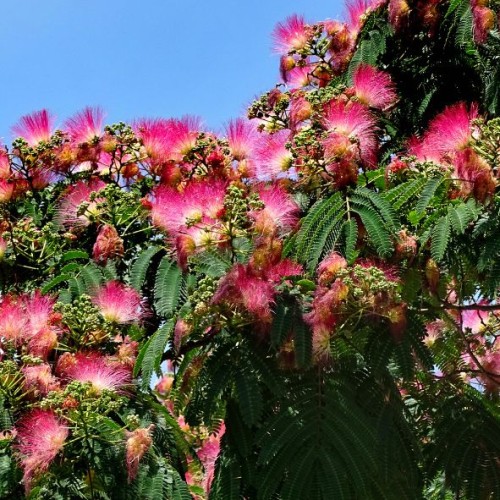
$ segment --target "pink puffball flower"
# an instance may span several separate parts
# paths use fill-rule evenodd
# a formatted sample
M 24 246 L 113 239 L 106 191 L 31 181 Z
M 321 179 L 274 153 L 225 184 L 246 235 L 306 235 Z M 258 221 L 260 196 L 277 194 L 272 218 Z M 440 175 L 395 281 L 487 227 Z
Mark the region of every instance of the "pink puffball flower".
M 216 434 L 211 434 L 203 443 L 201 447 L 197 452 L 198 457 L 203 465 L 204 471 L 204 476 L 202 481 L 202 485 L 206 495 L 208 497 L 214 477 L 216 462 L 220 452 L 221 444 L 221 440 L 226 430 L 224 422 L 222 424 Z
M 408 17 L 410 12 L 410 8 L 406 0 L 389 0 L 388 7 L 389 21 L 395 30 L 399 30 L 408 21 Z
M 459 195 L 465 197 L 472 195 L 478 202 L 483 202 L 494 195 L 497 184 L 493 171 L 489 164 L 470 147 L 468 147 L 460 151 L 456 152 L 453 158 L 454 175 L 459 183 L 460 187 Z
M 161 166 L 170 159 L 171 153 L 170 140 L 170 129 L 172 124 L 172 120 L 160 119 L 141 119 L 133 123 L 133 130 L 142 143 L 147 160 L 151 165 L 155 172 Z
M 128 324 L 140 321 L 144 315 L 144 310 L 140 294 L 134 289 L 117 281 L 110 281 L 96 290 L 92 299 L 92 301 L 99 311 L 102 317 L 107 321 L 118 324 Z
M 44 362 L 43 364 L 31 366 L 25 366 L 21 369 L 25 379 L 24 382 L 24 386 L 27 391 L 33 392 L 36 397 L 40 395 L 45 396 L 51 391 L 57 390 L 59 387 L 59 383 L 52 373 L 50 365 Z
M 100 229 L 93 248 L 92 258 L 100 264 L 105 265 L 109 259 L 113 259 L 122 257 L 124 253 L 124 247 L 123 240 L 119 235 L 115 227 L 105 223 Z
M 204 179 L 197 182 L 190 182 L 182 192 L 170 186 L 161 186 L 155 190 L 151 204 L 151 218 L 154 225 L 168 232 L 172 238 L 189 233 L 188 228 L 199 227 L 205 225 L 212 225 L 224 213 L 224 199 L 226 192 L 226 181 L 212 179 Z
M 201 119 L 198 117 L 187 115 L 180 119 L 172 121 L 172 124 L 169 136 L 170 147 L 173 154 L 172 160 L 181 159 L 192 150 L 195 145 L 197 137 L 203 130 Z
M 470 4 L 476 4 L 472 9 L 474 25 L 473 24 L 474 41 L 478 44 L 483 44 L 487 41 L 488 33 L 495 27 L 496 19 L 496 15 L 493 10 L 485 6 L 481 6 L 477 0 L 473 0 Z
M 336 252 L 332 252 L 324 259 L 320 262 L 317 269 L 318 281 L 319 285 L 325 286 L 332 282 L 340 271 L 347 268 L 348 263 L 347 263 L 346 259 Z
M 279 284 L 283 278 L 294 276 L 298 276 L 302 275 L 304 271 L 301 265 L 289 259 L 284 259 L 273 265 L 269 267 L 263 269 L 263 275 L 266 279 L 275 284 Z
M 68 133 L 72 141 L 77 144 L 89 143 L 102 136 L 103 132 L 103 126 L 105 115 L 103 110 L 99 107 L 87 107 L 70 118 L 64 123 L 64 128 Z
M 274 300 L 275 292 L 273 284 L 255 275 L 248 267 L 241 264 L 236 264 L 220 282 L 217 290 L 212 299 L 213 304 L 224 303 L 240 306 L 262 323 L 270 323 L 272 319 L 271 305 Z
M 20 137 L 26 140 L 29 146 L 36 147 L 40 141 L 48 142 L 54 132 L 54 124 L 55 118 L 45 109 L 43 109 L 21 117 L 18 123 L 12 127 L 12 132 L 18 137 Z
M 12 341 L 17 345 L 23 338 L 28 325 L 28 321 L 21 301 L 9 296 L 5 296 L 0 303 L 0 337 Z
M 312 84 L 313 79 L 311 71 L 315 68 L 311 68 L 311 66 L 297 66 L 286 73 L 286 78 L 283 79 L 289 88 L 294 89 L 301 89 L 307 87 Z
M 237 161 L 241 161 L 251 159 L 254 147 L 258 138 L 258 132 L 252 123 L 244 119 L 240 118 L 235 120 L 231 120 L 226 127 L 225 131 L 232 157 Z
M 0 142 L 0 179 L 9 179 L 11 176 L 11 170 L 9 156 L 3 145 Z
M 368 106 L 377 109 L 384 110 L 393 105 L 397 99 L 397 95 L 394 89 L 394 85 L 389 74 L 374 67 L 367 64 L 360 64 L 356 69 L 353 75 L 353 84 L 355 94 L 359 101 Z
M 66 228 L 81 228 L 90 225 L 90 216 L 98 214 L 97 204 L 99 200 L 90 201 L 90 196 L 93 192 L 97 192 L 107 185 L 98 178 L 94 178 L 87 182 L 81 181 L 70 187 L 66 193 L 62 198 L 59 204 L 57 219 L 60 224 Z M 88 207 L 80 214 L 80 205 L 85 202 L 88 203 Z
M 285 147 L 290 138 L 289 131 L 282 130 L 273 134 L 260 136 L 255 151 L 255 175 L 258 180 L 267 180 L 285 177 L 289 176 L 289 171 L 292 165 L 292 156 L 290 151 Z
M 0 203 L 5 203 L 9 202 L 12 198 L 13 197 L 14 193 L 15 184 L 9 180 L 7 179 L 0 178 Z
M 130 386 L 132 381 L 130 369 L 107 356 L 104 356 L 96 352 L 82 353 L 71 354 L 67 353 L 60 357 L 57 368 L 58 372 L 64 377 L 68 379 L 91 384 L 94 391 L 99 394 L 104 390 L 125 394 L 127 386 Z
M 291 51 L 299 50 L 305 48 L 311 36 L 311 31 L 309 27 L 302 16 L 292 15 L 283 22 L 277 24 L 272 34 L 272 37 L 274 41 L 274 47 L 275 51 L 281 54 L 286 54 Z
M 54 412 L 50 410 L 35 409 L 23 417 L 16 426 L 18 443 L 17 448 L 24 473 L 23 478 L 24 484 L 27 491 L 31 490 L 31 484 L 34 478 L 41 473 L 45 472 L 62 449 L 69 433 L 68 427 L 64 425 Z
M 23 297 L 23 304 L 26 312 L 25 312 L 28 322 L 27 335 L 28 339 L 32 337 L 42 330 L 48 327 L 53 313 L 53 307 L 55 303 L 55 300 L 49 296 L 45 296 L 40 293 L 40 291 L 36 291 L 33 295 L 27 295 Z
M 291 96 L 290 104 L 289 115 L 290 126 L 291 130 L 296 130 L 299 124 L 310 118 L 312 114 L 312 106 L 310 102 L 299 92 L 293 92 Z
M 369 14 L 375 10 L 384 3 L 384 0 L 349 0 L 346 5 L 347 9 L 347 24 L 351 32 L 353 37 L 356 37 L 361 30 Z
M 483 330 L 489 318 L 489 311 L 484 311 L 471 309 L 469 310 L 462 310 L 458 319 L 458 321 L 463 330 L 469 330 L 473 334 L 478 334 L 482 330 Z
M 332 149 L 331 141 L 339 142 L 340 151 L 344 150 L 348 151 L 348 142 L 357 142 L 358 146 L 360 159 L 369 166 L 373 167 L 376 163 L 377 145 L 375 133 L 376 127 L 375 119 L 368 109 L 360 103 L 351 101 L 346 103 L 339 100 L 333 100 L 326 104 L 324 114 L 324 126 L 331 135 L 324 141 L 327 147 Z
M 277 231 L 282 234 L 289 232 L 295 227 L 298 221 L 299 208 L 297 204 L 286 191 L 276 183 L 269 187 L 263 186 L 258 189 L 259 199 L 264 205 L 263 209 L 251 211 L 250 215 L 254 222 L 254 228 L 259 234 L 266 235 L 272 235 Z
M 154 424 L 152 424 L 146 428 L 138 428 L 131 432 L 126 430 L 126 463 L 129 483 L 134 480 L 138 472 L 140 462 L 151 446 L 153 442 L 151 433 L 154 428 Z
M 170 161 L 180 162 L 186 154 L 190 152 L 194 146 L 199 133 L 203 131 L 202 123 L 200 118 L 191 116 L 185 116 L 180 119 L 144 119 L 136 121 L 133 125 L 133 128 L 138 137 L 142 140 L 146 155 L 150 157 L 152 161 L 155 165 Z
M 478 116 L 478 109 L 476 104 L 472 104 L 468 110 L 467 103 L 461 102 L 447 107 L 431 121 L 427 132 L 424 136 L 421 146 L 420 154 L 425 157 L 431 159 L 436 157 L 442 159 L 446 155 L 455 153 L 467 147 L 474 133 L 474 128 L 472 123 Z

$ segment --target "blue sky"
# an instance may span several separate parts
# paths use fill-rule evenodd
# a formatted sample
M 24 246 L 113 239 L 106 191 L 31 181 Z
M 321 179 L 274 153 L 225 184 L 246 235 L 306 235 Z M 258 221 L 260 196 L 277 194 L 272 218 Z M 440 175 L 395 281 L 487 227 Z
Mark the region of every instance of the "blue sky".
M 11 140 L 10 128 L 21 115 L 46 107 L 55 113 L 60 121 L 87 105 L 100 105 L 106 110 L 108 123 L 140 117 L 171 117 L 192 114 L 201 116 L 209 127 L 218 128 L 230 118 L 241 115 L 254 96 L 272 87 L 278 80 L 278 57 L 271 52 L 271 33 L 275 24 L 293 13 L 303 14 L 309 22 L 339 17 L 343 9 L 340 0 L 270 0 L 264 1 L 144 0 L 2 0 L 0 23 L 0 39 L 2 71 L 0 82 L 0 136 L 5 143 Z

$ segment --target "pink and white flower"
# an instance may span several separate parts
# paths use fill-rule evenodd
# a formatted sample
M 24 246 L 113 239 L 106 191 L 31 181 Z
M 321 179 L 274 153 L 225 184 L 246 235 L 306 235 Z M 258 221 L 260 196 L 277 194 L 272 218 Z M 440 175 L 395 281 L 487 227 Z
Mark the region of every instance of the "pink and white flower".
M 55 117 L 47 110 L 42 108 L 42 110 L 31 113 L 20 118 L 17 124 L 12 127 L 12 132 L 18 137 L 20 137 L 26 140 L 29 146 L 34 147 L 38 145 L 41 141 L 48 142 L 55 131 L 54 128 Z
M 354 92 L 359 101 L 366 105 L 377 109 L 384 110 L 394 104 L 397 99 L 397 95 L 394 89 L 394 85 L 389 74 L 374 67 L 367 64 L 360 64 L 353 73 L 353 80 Z
M 102 136 L 103 132 L 103 126 L 105 115 L 103 110 L 99 107 L 87 107 L 70 118 L 64 123 L 64 129 L 68 132 L 70 137 L 74 143 L 79 144 L 89 143 Z
M 17 448 L 20 457 L 21 465 L 24 471 L 23 480 L 26 490 L 30 491 L 33 479 L 38 475 L 46 471 L 59 453 L 60 453 L 69 434 L 69 430 L 56 415 L 55 413 L 50 410 L 35 409 L 23 417 L 16 426 L 18 443 Z
M 74 354 L 66 353 L 58 360 L 57 370 L 60 375 L 68 379 L 91 384 L 94 391 L 98 394 L 105 390 L 122 394 L 126 393 L 128 388 L 131 384 L 132 378 L 130 369 L 108 357 L 96 352 L 91 352 L 87 353 L 78 353 Z
M 293 50 L 299 50 L 305 48 L 311 36 L 311 31 L 309 27 L 302 16 L 292 15 L 286 19 L 283 23 L 278 23 L 273 31 L 272 35 L 274 42 L 274 47 L 275 51 L 282 54 L 286 54 Z
M 111 281 L 94 291 L 92 301 L 99 311 L 102 317 L 107 321 L 118 324 L 126 324 L 138 322 L 144 317 L 144 309 L 141 296 L 136 290 L 117 281 Z

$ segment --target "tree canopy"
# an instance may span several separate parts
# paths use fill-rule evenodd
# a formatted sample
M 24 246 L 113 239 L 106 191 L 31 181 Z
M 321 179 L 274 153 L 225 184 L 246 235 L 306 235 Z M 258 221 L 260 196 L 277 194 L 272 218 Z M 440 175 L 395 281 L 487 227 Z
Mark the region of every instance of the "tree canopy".
M 283 81 L 249 106 L 248 118 L 231 120 L 220 135 L 206 129 L 197 117 L 143 119 L 104 126 L 103 110 L 88 107 L 59 125 L 46 109 L 22 117 L 13 129 L 16 140 L 0 150 L 0 497 L 6 498 L 59 499 L 76 498 L 109 499 L 452 499 L 483 500 L 500 498 L 500 315 L 500 39 L 497 0 L 357 0 L 347 6 L 346 20 L 309 23 L 296 14 L 277 26 L 273 35 Z

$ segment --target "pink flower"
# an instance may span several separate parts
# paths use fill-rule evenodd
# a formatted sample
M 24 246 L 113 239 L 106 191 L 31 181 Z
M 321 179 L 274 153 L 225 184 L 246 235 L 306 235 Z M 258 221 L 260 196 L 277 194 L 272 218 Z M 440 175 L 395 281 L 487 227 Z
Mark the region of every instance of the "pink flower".
M 57 370 L 60 374 L 68 379 L 91 384 L 94 391 L 99 394 L 104 390 L 115 392 L 122 394 L 126 393 L 126 387 L 131 385 L 131 373 L 130 369 L 118 363 L 109 357 L 100 354 L 96 352 L 78 353 L 74 354 L 66 353 L 58 359 Z
M 263 269 L 263 277 L 275 284 L 279 284 L 283 278 L 294 276 L 299 276 L 304 273 L 303 267 L 299 264 L 289 259 L 284 259 L 269 267 Z
M 101 200 L 90 201 L 90 194 L 98 191 L 106 186 L 104 182 L 96 178 L 92 178 L 89 182 L 82 181 L 78 181 L 75 185 L 71 186 L 61 200 L 59 204 L 57 219 L 59 223 L 67 228 L 79 228 L 87 226 L 91 223 L 90 216 L 98 214 L 97 202 Z M 80 205 L 85 202 L 89 205 L 82 211 Z
M 172 125 L 170 130 L 169 139 L 170 147 L 173 154 L 172 160 L 181 159 L 192 150 L 196 142 L 196 138 L 203 129 L 201 119 L 197 117 L 187 115 L 177 120 L 172 120 Z
M 143 119 L 134 123 L 133 127 L 138 137 L 142 140 L 145 152 L 156 165 L 169 161 L 182 161 L 183 157 L 194 147 L 198 135 L 203 129 L 200 118 L 191 116 L 185 116 L 180 119 Z
M 54 116 L 49 113 L 46 109 L 43 109 L 21 117 L 18 123 L 12 127 L 12 131 L 17 137 L 21 137 L 26 140 L 29 146 L 35 147 L 40 141 L 48 142 L 54 132 Z
M 0 142 L 0 179 L 6 179 L 10 178 L 11 174 L 11 172 L 9 156 L 3 145 Z
M 153 194 L 154 198 L 151 204 L 151 216 L 153 224 L 165 230 L 174 238 L 179 235 L 189 233 L 188 228 L 193 228 L 212 225 L 224 212 L 224 199 L 226 192 L 226 182 L 213 179 L 203 179 L 203 180 L 189 183 L 183 192 L 169 186 L 160 186 Z
M 330 339 L 334 332 L 337 323 L 342 312 L 342 306 L 344 301 L 347 297 L 349 290 L 347 286 L 341 280 L 337 279 L 330 288 L 320 286 L 316 289 L 310 312 L 304 315 L 304 320 L 311 326 L 313 333 L 313 354 L 318 361 L 323 361 L 329 359 L 330 355 Z
M 274 48 L 276 52 L 286 54 L 293 50 L 299 50 L 305 48 L 309 40 L 311 34 L 310 29 L 302 16 L 292 15 L 286 19 L 283 23 L 278 23 L 273 31 L 272 35 L 274 42 Z
M 353 80 L 355 95 L 362 103 L 374 108 L 383 110 L 389 107 L 395 103 L 397 98 L 391 78 L 389 74 L 374 67 L 367 64 L 359 64 L 353 75 Z
M 294 89 L 301 89 L 307 87 L 312 84 L 313 79 L 312 74 L 313 68 L 309 65 L 304 66 L 299 66 L 295 67 L 286 73 L 286 78 L 283 79 L 289 88 Z
M 478 116 L 478 112 L 477 105 L 472 104 L 469 110 L 464 102 L 460 102 L 447 107 L 437 116 L 432 120 L 420 146 L 419 155 L 430 159 L 437 158 L 442 159 L 445 155 L 457 152 L 467 147 L 471 139 L 474 130 L 472 123 Z
M 11 200 L 14 193 L 15 184 L 9 180 L 7 179 L 0 178 L 0 203 L 6 203 L 10 201 Z
M 203 478 L 202 485 L 207 496 L 209 494 L 214 477 L 216 461 L 220 452 L 221 440 L 225 432 L 225 425 L 223 422 L 219 430 L 216 434 L 211 434 L 204 442 L 202 446 L 197 453 L 198 457 L 203 465 L 205 473 Z
M 99 107 L 87 107 L 70 118 L 64 123 L 64 127 L 67 131 L 73 141 L 77 144 L 81 144 L 91 142 L 95 139 L 100 137 L 103 133 L 104 111 Z
M 362 28 L 369 14 L 379 7 L 383 2 L 383 0 L 348 0 L 346 4 L 347 10 L 347 25 L 355 38 Z
M 154 167 L 158 167 L 165 162 L 171 157 L 171 150 L 170 131 L 173 121 L 162 119 L 144 119 L 136 121 L 133 125 L 133 128 L 138 138 L 141 139 L 145 153 Z
M 290 127 L 293 131 L 297 128 L 298 124 L 310 118 L 312 113 L 312 106 L 308 100 L 300 93 L 294 92 L 291 96 L 289 113 Z
M 353 142 L 357 144 L 358 153 L 361 160 L 365 162 L 368 166 L 375 166 L 377 157 L 377 144 L 375 134 L 376 127 L 375 120 L 371 113 L 359 102 L 350 102 L 346 103 L 339 100 L 332 100 L 325 106 L 324 117 L 324 124 L 330 136 L 325 140 L 325 149 L 334 152 L 339 156 L 346 153 L 351 149 Z
M 290 131 L 282 130 L 273 134 L 260 136 L 256 146 L 255 157 L 255 175 L 258 180 L 265 180 L 286 177 L 292 164 L 292 156 L 290 151 L 286 148 L 286 144 L 289 140 Z
M 469 330 L 473 334 L 478 334 L 484 327 L 488 321 L 489 317 L 489 311 L 484 311 L 471 309 L 461 310 L 458 320 L 463 330 Z
M 134 289 L 116 281 L 110 281 L 96 290 L 93 297 L 92 301 L 99 311 L 103 318 L 107 321 L 119 324 L 126 324 L 140 321 L 144 314 L 144 311 L 141 297 L 138 292 Z
M 21 341 L 25 334 L 28 323 L 24 309 L 21 301 L 15 299 L 11 296 L 6 296 L 0 303 L 0 336 L 17 344 Z
M 317 271 L 318 279 L 318 283 L 323 286 L 327 285 L 334 280 L 339 272 L 340 271 L 347 268 L 347 263 L 346 259 L 336 252 L 331 252 L 326 258 L 322 260 L 318 266 Z
M 428 347 L 432 347 L 435 343 L 437 339 L 438 339 L 442 336 L 442 332 L 446 329 L 446 323 L 442 320 L 436 320 L 431 322 L 426 325 L 426 335 L 423 340 L 423 341 Z
M 254 146 L 258 138 L 258 133 L 252 123 L 247 120 L 239 118 L 235 120 L 230 121 L 226 128 L 226 135 L 233 158 L 238 161 L 247 160 L 251 158 Z
M 23 417 L 16 426 L 18 442 L 17 448 L 21 461 L 21 465 L 24 471 L 23 480 L 27 491 L 31 490 L 31 485 L 33 478 L 37 475 L 46 471 L 59 452 L 61 451 L 68 436 L 69 430 L 53 412 L 49 410 L 35 409 Z
M 257 232 L 261 234 L 272 235 L 277 231 L 283 234 L 292 230 L 298 221 L 299 207 L 287 192 L 276 183 L 269 187 L 261 186 L 258 190 L 260 200 L 264 205 L 264 209 L 252 211 L 250 215 L 254 220 L 254 227 Z
M 471 148 L 466 148 L 454 154 L 453 163 L 455 171 L 455 175 L 460 185 L 460 195 L 466 197 L 472 195 L 478 201 L 483 202 L 494 195 L 496 189 L 497 183 L 490 165 Z
M 115 227 L 107 224 L 104 224 L 100 229 L 95 243 L 93 247 L 93 252 L 92 256 L 95 261 L 101 264 L 105 265 L 109 259 L 112 259 L 122 257 L 124 253 L 124 248 L 123 241 L 120 237 Z
M 126 431 L 126 461 L 128 476 L 128 481 L 130 482 L 134 480 L 137 474 L 139 466 L 139 463 L 151 446 L 153 441 L 151 433 L 154 428 L 154 424 L 152 424 L 146 428 L 140 428 L 133 431 Z
M 24 386 L 27 391 L 33 391 L 35 396 L 43 395 L 42 396 L 46 395 L 51 391 L 59 389 L 59 383 L 52 373 L 50 365 L 43 363 L 43 364 L 31 366 L 25 366 L 21 369 L 25 378 Z
M 389 16 L 389 20 L 392 26 L 397 30 L 402 29 L 403 25 L 408 19 L 409 14 L 410 10 L 409 6 L 406 0 L 389 0 L 388 7 Z
M 28 322 L 28 326 L 26 334 L 27 339 L 32 337 L 42 330 L 48 327 L 53 313 L 53 307 L 55 303 L 55 300 L 49 296 L 42 295 L 40 291 L 36 291 L 32 296 L 27 295 L 23 297 L 23 304 L 25 309 Z
M 471 1 L 472 7 L 472 11 L 474 24 L 473 34 L 474 32 L 474 41 L 479 44 L 483 44 L 487 41 L 488 33 L 495 27 L 496 17 L 495 12 L 491 9 L 485 6 L 477 5 L 481 2 L 475 0 Z
M 240 306 L 262 323 L 270 323 L 272 318 L 271 309 L 271 304 L 274 300 L 275 292 L 273 284 L 255 275 L 248 267 L 241 264 L 236 264 L 220 282 L 217 290 L 212 299 L 213 304 L 224 303 Z

